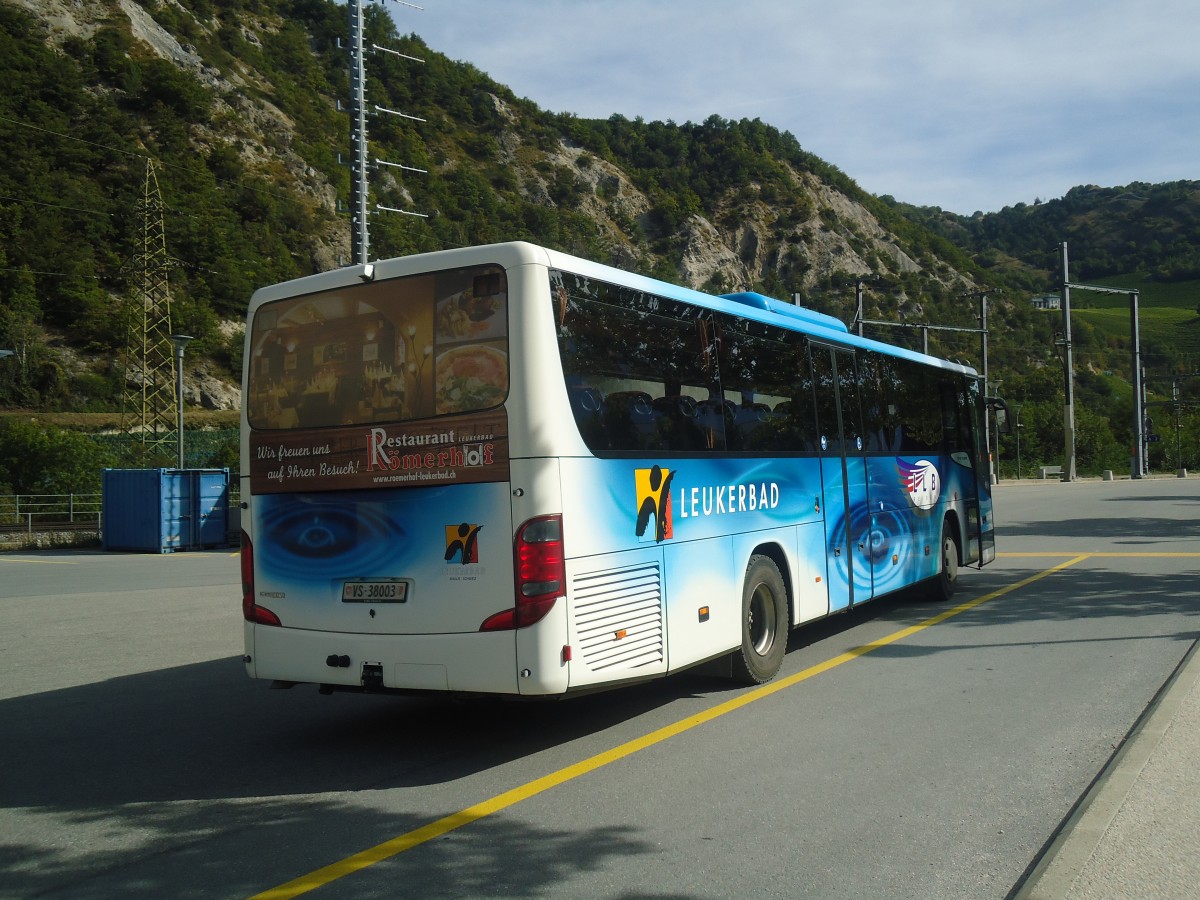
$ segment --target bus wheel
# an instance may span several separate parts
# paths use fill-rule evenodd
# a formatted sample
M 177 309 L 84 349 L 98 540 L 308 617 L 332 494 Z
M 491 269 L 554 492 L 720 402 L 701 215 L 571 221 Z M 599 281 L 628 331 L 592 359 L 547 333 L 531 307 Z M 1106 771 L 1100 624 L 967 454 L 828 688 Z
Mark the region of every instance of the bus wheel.
M 733 673 L 736 680 L 745 684 L 760 684 L 769 681 L 780 669 L 786 649 L 789 626 L 787 596 L 783 580 L 775 563 L 768 556 L 756 555 L 749 560 L 742 596 L 742 640 L 740 649 L 733 654 Z
M 953 596 L 957 588 L 959 564 L 958 547 L 949 526 L 949 521 L 943 521 L 940 544 L 940 562 L 938 575 L 934 579 L 931 588 L 932 599 L 939 602 L 949 601 Z

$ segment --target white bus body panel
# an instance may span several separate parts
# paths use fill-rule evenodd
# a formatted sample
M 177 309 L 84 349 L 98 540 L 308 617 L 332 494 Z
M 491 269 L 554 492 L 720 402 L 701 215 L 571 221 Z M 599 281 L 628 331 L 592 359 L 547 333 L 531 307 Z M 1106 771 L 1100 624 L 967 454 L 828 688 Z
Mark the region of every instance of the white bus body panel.
M 663 674 L 667 671 L 666 618 L 662 550 L 656 546 L 643 549 L 568 560 L 567 567 L 571 615 L 568 634 L 572 657 L 570 683 L 573 688 Z
M 299 682 L 308 682 L 352 688 L 362 687 L 362 664 L 380 664 L 384 688 L 464 692 L 517 693 L 519 688 L 515 661 L 513 632 L 460 635 L 377 635 L 334 633 L 246 624 L 253 631 L 246 643 L 252 659 L 246 666 L 251 677 Z M 350 658 L 349 667 L 330 667 L 325 660 L 332 655 L 344 655 Z
M 824 617 L 829 614 L 830 607 L 825 548 L 826 542 L 824 526 L 819 522 L 798 526 L 796 530 L 797 548 L 792 579 L 793 601 L 793 626 Z

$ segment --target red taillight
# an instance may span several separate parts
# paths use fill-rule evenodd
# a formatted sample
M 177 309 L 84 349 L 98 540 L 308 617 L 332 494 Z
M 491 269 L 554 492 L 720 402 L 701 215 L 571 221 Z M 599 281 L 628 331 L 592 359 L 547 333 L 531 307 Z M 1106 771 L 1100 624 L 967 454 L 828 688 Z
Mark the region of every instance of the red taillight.
M 515 606 L 488 617 L 480 627 L 481 631 L 505 630 L 530 626 L 543 618 L 565 592 L 565 565 L 562 535 L 562 519 L 559 514 L 527 520 L 518 530 L 514 546 L 515 583 Z
M 241 542 L 240 565 L 243 597 L 242 598 L 243 615 L 245 620 L 253 623 L 277 626 L 282 625 L 279 617 L 271 611 L 256 604 L 254 600 L 253 553 L 251 540 L 243 530 L 241 536 Z

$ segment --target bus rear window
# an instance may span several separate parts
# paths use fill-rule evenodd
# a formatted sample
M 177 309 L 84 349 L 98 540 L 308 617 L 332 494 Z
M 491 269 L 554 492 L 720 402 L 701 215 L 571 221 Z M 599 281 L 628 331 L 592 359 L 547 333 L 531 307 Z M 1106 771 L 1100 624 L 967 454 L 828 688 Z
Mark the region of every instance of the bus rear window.
M 508 392 L 507 284 L 504 270 L 496 266 L 481 266 L 378 281 L 266 303 L 257 310 L 252 323 L 246 403 L 249 424 L 260 431 L 393 422 L 480 411 L 500 406 Z

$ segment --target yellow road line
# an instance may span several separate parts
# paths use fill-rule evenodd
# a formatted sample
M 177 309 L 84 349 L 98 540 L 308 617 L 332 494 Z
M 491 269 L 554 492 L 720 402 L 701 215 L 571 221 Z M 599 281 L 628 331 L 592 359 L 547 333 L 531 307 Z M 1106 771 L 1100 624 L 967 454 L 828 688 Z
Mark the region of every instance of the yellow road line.
M 1146 552 L 1132 551 L 1113 552 L 1109 551 L 1099 551 L 1082 554 L 1088 557 L 1105 558 L 1200 558 L 1200 552 L 1162 552 L 1150 551 Z M 1031 551 L 1027 552 L 1008 552 L 998 553 L 997 557 L 1008 558 L 1053 558 L 1068 557 L 1080 555 L 1076 552 L 1044 551 Z
M 1088 554 L 1090 557 L 1105 558 L 1200 558 L 1200 552 L 1093 552 Z
M 1079 554 L 1066 561 L 1000 589 L 961 604 L 912 626 L 905 628 L 781 679 L 768 683 L 708 709 L 517 787 L 254 896 L 249 900 L 284 900 L 304 894 L 519 803 L 525 800 L 716 719 L 942 622 L 1099 554 Z
M 32 559 L 13 558 L 0 555 L 0 563 L 30 564 L 39 565 L 77 565 L 79 562 L 72 560 L 54 560 Z

